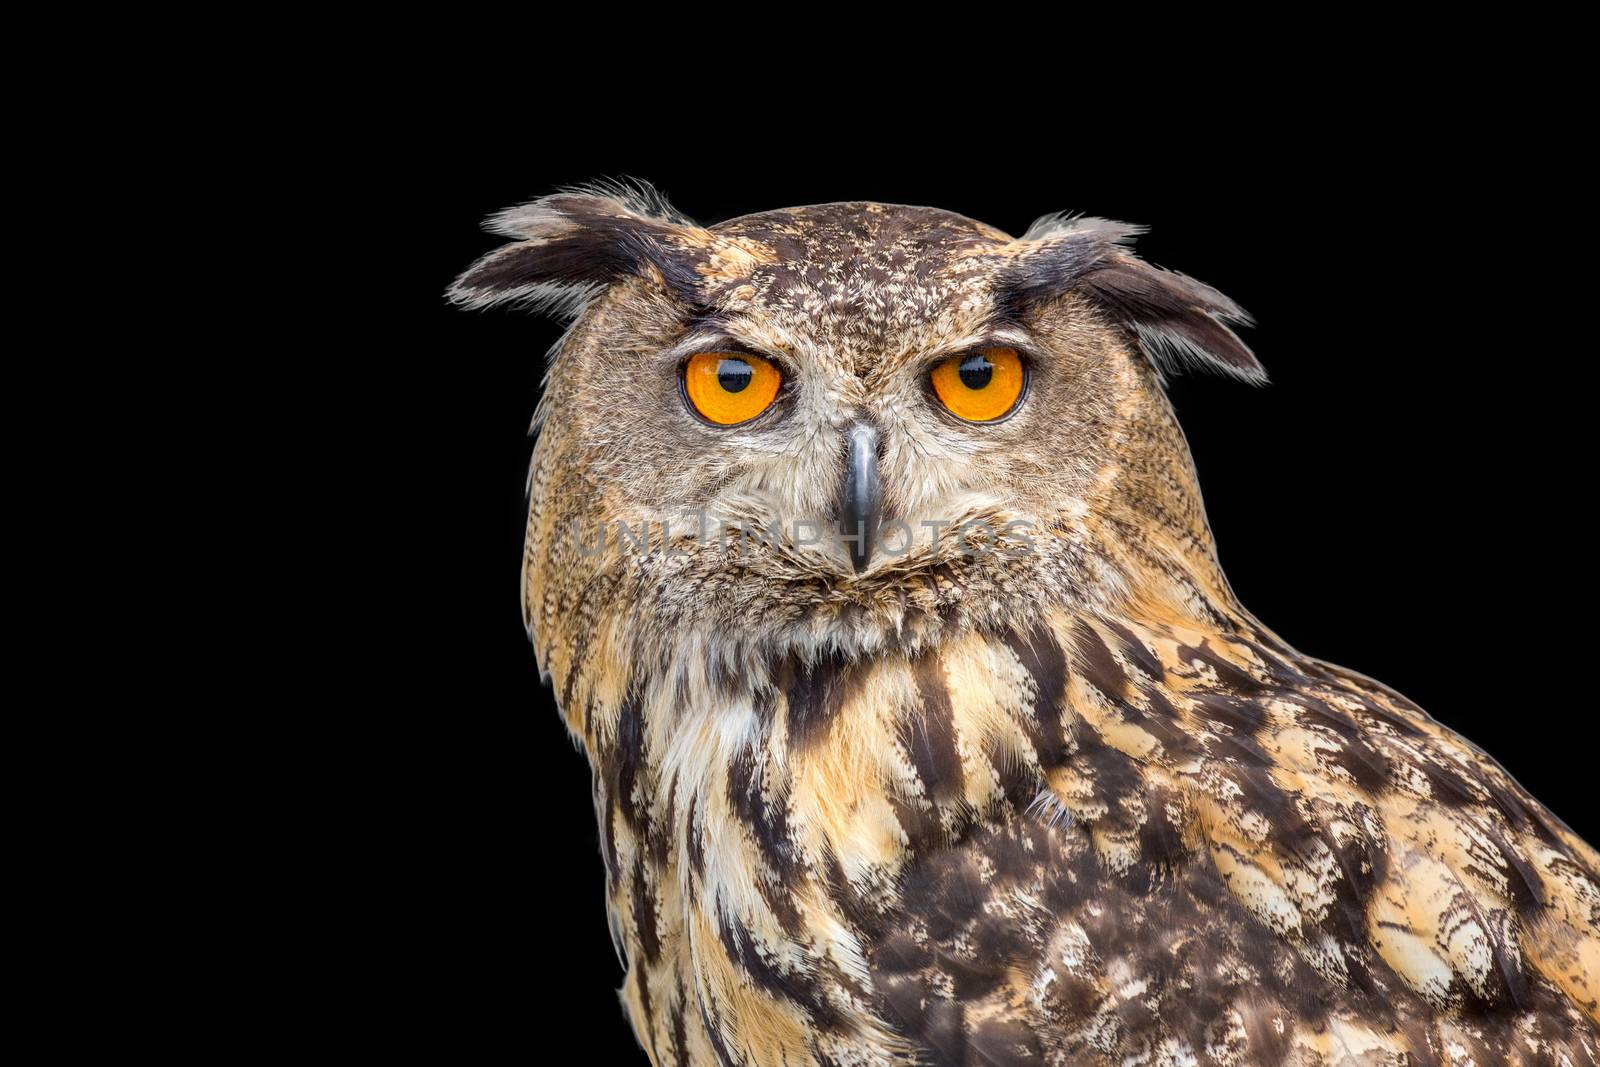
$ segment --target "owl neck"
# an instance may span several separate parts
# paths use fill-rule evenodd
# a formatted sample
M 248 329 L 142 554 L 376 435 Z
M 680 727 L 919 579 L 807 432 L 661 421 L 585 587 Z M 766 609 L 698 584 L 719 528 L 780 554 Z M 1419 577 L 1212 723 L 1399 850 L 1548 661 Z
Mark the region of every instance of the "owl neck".
M 1172 494 L 1171 486 L 1193 486 L 1192 473 L 1181 463 L 1167 469 L 1147 468 L 1115 488 L 1119 504 L 1093 512 L 1075 532 L 1084 538 L 1075 583 L 1053 602 L 965 602 L 959 591 L 917 622 L 875 629 L 847 611 L 781 630 L 695 625 L 691 619 L 666 627 L 620 603 L 577 606 L 535 638 L 567 724 L 591 757 L 604 852 L 614 884 L 640 862 L 696 866 L 695 879 L 717 881 L 706 852 L 733 833 L 755 835 L 765 863 L 780 875 L 791 861 L 816 874 L 826 856 L 850 853 L 866 866 L 904 862 L 905 842 L 876 857 L 870 843 L 905 831 L 911 849 L 998 803 L 1026 806 L 1040 797 L 1053 768 L 1074 765 L 1071 721 L 1087 721 L 1111 739 L 1091 755 L 1108 780 L 1122 780 L 1115 766 L 1142 767 L 1148 737 L 1104 715 L 1105 700 L 1142 678 L 1256 695 L 1271 675 L 1298 678 L 1306 662 L 1239 605 L 1219 567 L 1197 492 Z M 852 818 L 837 806 L 894 795 L 916 778 L 927 801 L 919 824 L 909 800 L 883 821 L 882 836 L 859 837 Z M 822 821 L 790 825 L 794 812 L 809 808 Z M 1159 734 L 1162 711 L 1154 705 L 1144 713 Z M 807 827 L 821 827 L 817 840 L 803 840 Z M 733 889 L 706 887 L 708 898 Z

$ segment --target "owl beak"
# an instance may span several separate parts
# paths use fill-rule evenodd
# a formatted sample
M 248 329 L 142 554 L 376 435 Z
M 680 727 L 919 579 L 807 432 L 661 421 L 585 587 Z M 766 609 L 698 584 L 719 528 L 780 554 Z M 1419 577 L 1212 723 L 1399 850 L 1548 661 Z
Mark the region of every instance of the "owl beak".
M 856 422 L 847 432 L 847 463 L 838 511 L 840 535 L 849 546 L 853 568 L 858 573 L 865 569 L 873 554 L 879 524 L 880 494 L 878 463 L 877 432 L 870 424 Z

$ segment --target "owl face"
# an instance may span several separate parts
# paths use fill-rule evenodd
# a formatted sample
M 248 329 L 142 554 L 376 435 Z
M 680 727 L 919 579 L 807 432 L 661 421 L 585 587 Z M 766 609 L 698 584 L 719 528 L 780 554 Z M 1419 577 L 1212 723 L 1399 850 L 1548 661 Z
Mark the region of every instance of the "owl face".
M 867 287 L 857 271 L 829 269 L 816 253 L 786 264 L 817 281 L 766 299 L 752 293 L 709 320 L 682 321 L 672 305 L 626 303 L 601 344 L 575 346 L 553 372 L 546 429 L 572 435 L 587 455 L 586 472 L 609 507 L 596 521 L 662 521 L 701 513 L 725 529 L 764 533 L 764 538 L 743 537 L 746 563 L 762 557 L 775 580 L 822 581 L 853 589 L 937 563 L 956 565 L 987 550 L 1021 557 L 1045 524 L 1082 503 L 1115 445 L 1115 398 L 1138 385 L 1137 365 L 1089 307 L 1030 325 L 996 321 L 979 279 L 967 278 L 965 296 L 929 311 L 928 289 L 888 281 L 872 309 L 836 307 L 818 316 L 805 308 Z
M 659 204 L 614 194 L 557 196 L 498 217 L 497 228 L 525 239 L 483 259 L 457 281 L 456 298 L 473 305 L 520 298 L 584 308 L 555 356 L 541 409 L 529 553 L 598 576 L 627 575 L 648 610 L 681 622 L 790 631 L 795 640 L 880 642 L 973 610 L 1002 613 L 1089 587 L 1097 567 L 1092 521 L 1111 511 L 1150 424 L 1171 425 L 1152 356 L 1196 355 L 1248 375 L 1260 368 L 1218 319 L 1238 311 L 1212 290 L 1141 263 L 1120 247 L 1133 228 L 1092 220 L 1045 219 L 1020 240 L 946 211 L 865 203 L 832 204 L 751 215 L 706 229 L 692 226 Z

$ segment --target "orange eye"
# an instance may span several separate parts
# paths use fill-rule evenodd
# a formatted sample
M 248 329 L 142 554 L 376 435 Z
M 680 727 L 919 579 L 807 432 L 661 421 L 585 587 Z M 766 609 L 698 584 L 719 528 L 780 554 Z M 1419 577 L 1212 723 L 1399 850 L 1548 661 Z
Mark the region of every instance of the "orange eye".
M 685 391 L 695 410 L 708 421 L 721 425 L 732 425 L 748 421 L 766 410 L 775 399 L 782 377 L 774 364 L 760 357 L 743 353 L 725 353 L 711 352 L 694 355 L 684 369 Z
M 1016 350 L 1008 348 L 986 348 L 945 360 L 932 371 L 932 384 L 939 399 L 950 412 L 967 421 L 988 422 L 1002 418 L 1015 407 L 1024 386 L 1024 367 Z

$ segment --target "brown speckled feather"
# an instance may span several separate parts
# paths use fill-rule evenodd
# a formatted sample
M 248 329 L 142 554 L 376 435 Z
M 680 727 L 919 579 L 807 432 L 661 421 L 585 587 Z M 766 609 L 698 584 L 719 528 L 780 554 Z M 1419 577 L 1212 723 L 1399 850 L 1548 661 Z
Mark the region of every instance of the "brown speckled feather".
M 851 203 L 768 213 L 705 228 L 617 190 L 548 200 L 502 217 L 505 232 L 524 238 L 470 269 L 454 291 L 466 303 L 529 298 L 583 310 L 553 366 L 531 481 L 525 601 L 530 630 L 569 727 L 590 755 L 615 936 L 629 963 L 623 998 L 642 1047 L 656 1065 L 1121 1064 L 1595 1064 L 1600 1036 L 1600 859 L 1486 755 L 1381 684 L 1291 650 L 1237 604 L 1217 566 L 1189 455 L 1158 381 L 1173 353 L 1258 378 L 1255 360 L 1223 323 L 1243 314 L 1212 289 L 1144 265 L 1122 246 L 1133 229 L 1095 220 L 1045 220 L 1022 239 L 934 210 Z M 826 512 L 839 482 L 841 412 L 872 420 L 882 434 L 885 506 L 890 515 L 966 517 L 992 531 L 1023 517 L 1038 531 L 1026 555 L 972 555 L 932 541 L 854 574 L 843 555 L 798 544 L 706 544 L 673 532 L 671 553 L 610 542 L 584 553 L 568 534 L 576 523 L 653 520 L 698 507 L 763 522 Z M 769 354 L 789 371 L 794 388 L 749 429 L 711 430 L 685 417 L 673 377 L 698 338 Z M 924 386 L 928 360 L 996 337 L 1031 353 L 1033 384 L 1016 417 L 974 430 L 932 412 Z

